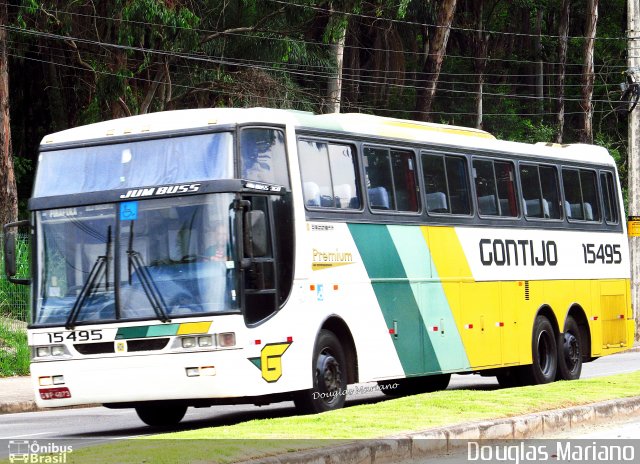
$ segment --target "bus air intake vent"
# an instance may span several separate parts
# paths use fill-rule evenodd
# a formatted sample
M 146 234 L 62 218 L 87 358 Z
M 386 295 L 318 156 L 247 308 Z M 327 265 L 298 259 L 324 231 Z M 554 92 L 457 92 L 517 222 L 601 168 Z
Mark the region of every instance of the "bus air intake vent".
M 127 340 L 127 349 L 129 352 L 146 351 L 154 351 L 161 350 L 166 347 L 169 342 L 169 338 L 149 338 L 151 339 Z
M 99 343 L 92 343 L 78 344 L 74 344 L 74 348 L 82 355 L 91 355 L 113 353 L 115 352 L 114 346 L 114 342 L 101 342 Z
M 529 281 L 525 281 L 524 290 L 524 294 L 526 302 L 527 301 L 529 301 L 530 297 L 530 288 Z

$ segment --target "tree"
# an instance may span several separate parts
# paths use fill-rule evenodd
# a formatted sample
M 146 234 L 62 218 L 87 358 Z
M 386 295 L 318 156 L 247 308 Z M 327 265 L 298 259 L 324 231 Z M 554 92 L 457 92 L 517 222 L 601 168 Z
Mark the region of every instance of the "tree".
M 344 53 L 348 24 L 348 18 L 334 12 L 331 4 L 331 11 L 326 33 L 330 46 L 331 54 L 335 63 L 335 70 L 328 80 L 327 97 L 324 107 L 325 113 L 339 113 L 342 91 L 342 80 Z
M 7 42 L 7 27 L 9 23 L 8 6 L 5 2 L 0 4 L 0 226 L 16 220 L 18 215 L 17 189 L 14 172 L 11 138 L 9 95 L 9 76 Z
M 598 0 L 588 0 L 587 4 L 586 21 L 586 26 L 584 54 L 583 82 L 582 95 L 583 126 L 581 140 L 584 143 L 593 143 L 593 109 L 592 98 L 594 86 L 594 52 L 595 46 L 596 28 L 598 16 Z
M 556 136 L 555 141 L 562 144 L 564 129 L 564 123 L 565 103 L 564 99 L 565 91 L 565 82 L 567 58 L 568 39 L 570 14 L 571 4 L 571 0 L 562 0 L 560 15 L 558 51 L 558 60 L 559 64 L 558 79 L 557 105 L 556 118 Z
M 438 9 L 437 21 L 425 46 L 426 55 L 423 68 L 418 81 L 418 89 L 416 101 L 416 110 L 417 114 L 416 119 L 424 121 L 428 121 L 432 120 L 431 112 L 441 68 L 443 63 L 452 22 L 456 8 L 457 0 L 443 0 Z

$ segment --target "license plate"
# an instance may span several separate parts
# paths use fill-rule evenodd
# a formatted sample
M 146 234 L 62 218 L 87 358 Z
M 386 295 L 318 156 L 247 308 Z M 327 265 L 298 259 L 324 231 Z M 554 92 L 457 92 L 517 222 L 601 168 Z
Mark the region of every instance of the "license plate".
M 62 387 L 58 388 L 54 388 L 40 389 L 39 392 L 42 400 L 60 399 L 71 398 L 70 390 L 66 387 Z

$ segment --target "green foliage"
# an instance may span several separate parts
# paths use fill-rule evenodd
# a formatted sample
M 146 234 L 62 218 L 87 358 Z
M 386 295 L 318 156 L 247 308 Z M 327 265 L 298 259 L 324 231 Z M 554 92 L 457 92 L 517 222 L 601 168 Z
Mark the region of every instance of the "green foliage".
M 27 338 L 26 330 L 14 330 L 7 326 L 5 322 L 0 319 L 0 377 L 23 375 L 29 375 L 30 353 Z
M 26 286 L 13 284 L 6 279 L 5 274 L 3 249 L 0 249 L 0 318 L 8 318 L 13 320 L 26 322 L 28 319 L 30 295 L 30 288 Z M 21 278 L 28 278 L 30 274 L 29 249 L 29 240 L 25 237 L 19 237 L 17 241 L 17 276 Z
M 342 112 L 362 112 L 413 119 L 425 56 L 429 48 L 438 14 L 438 2 L 413 0 L 360 2 L 350 0 L 278 2 L 258 0 L 205 0 L 197 3 L 178 0 L 111 0 L 99 2 L 20 0 L 12 10 L 12 22 L 30 34 L 11 30 L 11 99 L 13 139 L 21 196 L 28 196 L 38 142 L 47 133 L 77 125 L 139 113 L 192 107 L 256 105 L 322 111 L 329 79 L 336 74 L 336 60 L 329 45 L 346 29 Z M 488 46 L 483 103 L 483 128 L 503 139 L 522 141 L 552 141 L 556 122 L 559 71 L 558 36 L 560 0 L 483 0 L 482 28 L 487 31 Z M 479 55 L 475 0 L 459 0 L 436 93 L 432 120 L 475 127 Z M 607 14 L 598 16 L 593 125 L 606 145 L 620 148 L 621 174 L 625 168 L 626 121 L 612 116 L 611 108 L 620 95 L 621 70 L 626 67 L 626 0 L 612 0 L 607 5 Z M 586 11 L 585 2 L 571 2 L 570 36 L 565 85 L 565 143 L 578 142 L 582 123 L 581 93 Z M 545 60 L 543 105 L 535 96 L 536 61 Z M 542 53 L 537 50 L 536 23 L 538 10 L 542 13 Z

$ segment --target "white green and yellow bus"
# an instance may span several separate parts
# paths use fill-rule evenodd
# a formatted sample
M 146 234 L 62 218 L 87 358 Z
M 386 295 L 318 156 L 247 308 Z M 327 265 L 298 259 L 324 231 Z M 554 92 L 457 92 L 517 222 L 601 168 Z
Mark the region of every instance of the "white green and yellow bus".
M 131 117 L 70 129 L 43 138 L 27 221 L 5 225 L 7 269 L 12 279 L 32 286 L 32 316 L 27 335 L 33 354 L 31 372 L 38 405 L 46 408 L 98 402 L 112 408 L 134 408 L 145 423 L 158 426 L 179 423 L 188 407 L 238 403 L 262 404 L 292 399 L 302 412 L 321 412 L 343 406 L 348 384 L 372 381 L 383 393 L 400 395 L 446 388 L 452 373 L 476 373 L 497 377 L 501 385 L 537 384 L 580 377 L 582 363 L 627 349 L 633 342 L 634 323 L 629 294 L 629 257 L 620 186 L 614 161 L 603 148 L 584 145 L 524 144 L 497 140 L 484 131 L 356 114 L 314 115 L 306 112 L 255 108 L 183 110 Z M 29 279 L 16 278 L 12 236 L 16 227 L 28 227 L 32 244 L 32 273 Z

